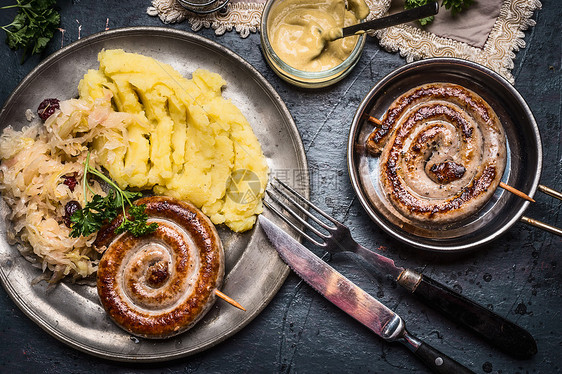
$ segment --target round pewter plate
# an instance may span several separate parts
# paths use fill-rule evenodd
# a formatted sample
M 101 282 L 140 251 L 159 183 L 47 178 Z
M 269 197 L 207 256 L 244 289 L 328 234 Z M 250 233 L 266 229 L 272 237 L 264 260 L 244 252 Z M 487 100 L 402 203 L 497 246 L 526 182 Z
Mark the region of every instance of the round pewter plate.
M 488 202 L 476 213 L 461 221 L 438 225 L 414 221 L 404 216 L 394 208 L 382 190 L 379 178 L 379 157 L 369 156 L 364 145 L 375 125 L 366 120 L 366 114 L 380 119 L 395 99 L 412 88 L 429 83 L 438 82 L 458 84 L 473 91 L 482 97 L 496 112 L 505 130 L 507 147 L 507 162 L 502 181 L 532 197 L 535 193 L 538 185 L 542 166 L 542 149 L 539 131 L 533 115 L 525 101 L 512 85 L 496 73 L 476 63 L 452 58 L 434 58 L 408 64 L 390 73 L 369 92 L 360 105 L 355 115 L 350 131 L 347 156 L 349 172 L 352 184 L 364 208 L 375 223 L 392 236 L 411 246 L 432 251 L 445 252 L 460 252 L 475 248 L 496 239 L 518 221 L 530 203 L 499 188 Z
M 260 313 L 281 287 L 289 271 L 258 226 L 240 235 L 222 227 L 217 227 L 225 249 L 226 274 L 221 290 L 242 304 L 247 311 L 241 311 L 219 299 L 208 314 L 192 329 L 173 338 L 162 340 L 149 340 L 134 338 L 112 322 L 99 303 L 96 287 L 63 282 L 51 288 L 45 282 L 31 283 L 42 272 L 21 256 L 16 247 L 9 244 L 6 232 L 6 222 L 2 213 L 0 245 L 0 279 L 7 292 L 22 311 L 46 331 L 72 347 L 100 357 L 122 361 L 141 362 L 170 360 L 200 352 L 224 340 L 241 329 Z M 301 140 L 293 120 L 282 100 L 266 80 L 248 63 L 231 51 L 209 40 L 186 32 L 162 28 L 136 27 L 107 31 L 79 40 L 50 56 L 29 74 L 10 96 L 0 114 L 0 123 L 4 126 L 11 125 L 17 129 L 29 124 L 25 118 L 26 108 L 35 109 L 44 98 L 55 97 L 65 99 L 76 97 L 78 84 L 87 69 L 98 69 L 97 54 L 103 49 L 119 48 L 153 57 L 172 66 L 187 78 L 198 68 L 203 68 L 220 74 L 228 83 L 222 95 L 231 100 L 247 118 L 260 142 L 271 172 L 297 170 L 306 176 L 307 164 Z M 299 180 L 299 188 L 308 196 L 308 178 Z

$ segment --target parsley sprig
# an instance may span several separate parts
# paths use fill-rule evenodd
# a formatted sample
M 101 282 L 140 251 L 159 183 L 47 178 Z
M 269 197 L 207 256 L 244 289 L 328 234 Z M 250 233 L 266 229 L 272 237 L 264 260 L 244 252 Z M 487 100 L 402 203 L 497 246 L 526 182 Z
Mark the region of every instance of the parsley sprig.
M 466 9 L 473 4 L 474 0 L 442 0 L 442 5 L 448 10 L 450 10 L 452 15 L 454 16 Z M 405 0 L 404 7 L 406 9 L 410 9 L 425 5 L 432 0 Z M 434 15 L 429 17 L 423 18 L 418 20 L 422 26 L 424 26 L 434 21 Z
M 99 171 L 93 168 L 89 164 L 90 153 L 88 153 L 85 164 L 84 175 L 83 179 L 84 199 L 87 200 L 88 190 L 94 195 L 91 201 L 85 203 L 84 208 L 80 209 L 73 213 L 70 219 L 72 223 L 70 237 L 87 236 L 100 230 L 103 225 L 112 220 L 122 211 L 123 215 L 123 220 L 121 224 L 115 231 L 117 234 L 128 230 L 133 236 L 138 237 L 153 232 L 157 229 L 158 223 L 147 224 L 147 215 L 145 211 L 146 204 L 136 205 L 131 202 L 143 195 L 139 192 L 134 192 L 123 190 L 115 183 Z M 104 181 L 112 188 L 105 197 L 97 194 L 90 187 L 87 179 L 89 173 L 98 177 Z M 125 209 L 128 204 L 129 210 Z
M 466 9 L 471 5 L 473 4 L 474 0 L 442 0 L 442 4 L 446 9 L 451 11 L 452 15 L 454 16 L 459 13 Z
M 22 64 L 28 54 L 36 54 L 41 52 L 52 38 L 60 23 L 60 14 L 53 8 L 56 4 L 56 0 L 17 0 L 16 4 L 1 7 L 0 10 L 12 8 L 18 8 L 18 12 L 13 21 L 9 24 L 1 27 L 6 33 L 7 37 L 6 41 L 10 48 L 14 50 L 23 49 Z

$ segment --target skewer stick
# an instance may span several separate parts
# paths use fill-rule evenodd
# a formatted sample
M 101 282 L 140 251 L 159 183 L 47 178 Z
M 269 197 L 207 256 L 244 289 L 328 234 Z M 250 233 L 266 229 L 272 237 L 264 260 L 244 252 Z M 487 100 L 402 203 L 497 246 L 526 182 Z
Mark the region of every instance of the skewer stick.
M 367 120 L 376 124 L 380 126 L 381 124 L 382 126 L 382 121 L 377 118 L 372 116 L 368 116 Z
M 215 295 L 224 300 L 230 304 L 241 310 L 246 311 L 246 309 L 240 304 L 233 299 L 228 296 L 220 291 L 219 290 L 215 290 Z
M 524 193 L 500 181 L 499 186 L 500 187 L 512 193 L 517 196 L 534 203 L 536 201 Z

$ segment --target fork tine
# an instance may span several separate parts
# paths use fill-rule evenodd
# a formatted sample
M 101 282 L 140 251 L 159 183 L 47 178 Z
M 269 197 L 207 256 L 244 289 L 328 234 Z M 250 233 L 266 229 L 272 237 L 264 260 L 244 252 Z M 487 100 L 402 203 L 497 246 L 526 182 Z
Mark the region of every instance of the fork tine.
M 307 240 L 319 247 L 325 247 L 326 243 L 321 243 L 312 238 L 302 230 L 299 228 L 291 221 L 281 212 L 276 208 L 267 202 L 268 201 L 263 200 L 263 204 L 267 207 L 284 221 L 290 226 Z
M 320 226 L 329 231 L 334 230 L 335 228 L 329 226 L 325 223 L 321 221 L 315 216 L 313 215 L 305 208 L 298 202 L 293 198 L 291 197 L 285 192 L 280 189 L 276 186 L 272 184 L 272 188 L 276 190 L 275 191 L 286 199 L 302 212 L 308 217 L 318 224 Z M 304 201 L 308 203 L 305 199 Z
M 267 191 L 268 196 L 274 200 L 277 204 L 288 212 L 288 213 L 316 235 L 324 240 L 329 238 L 310 224 L 304 219 L 298 215 L 298 213 L 285 204 L 280 200 L 274 194 L 269 191 Z M 294 205 L 297 206 L 302 212 L 302 209 L 298 205 Z M 309 213 L 306 215 L 310 216 L 310 213 L 306 212 L 304 213 Z
M 274 176 L 274 180 L 279 184 L 306 203 L 318 213 L 336 225 L 342 225 L 341 223 L 330 216 L 322 210 L 312 203 L 299 193 L 295 190 Z M 274 185 L 271 186 L 275 187 Z

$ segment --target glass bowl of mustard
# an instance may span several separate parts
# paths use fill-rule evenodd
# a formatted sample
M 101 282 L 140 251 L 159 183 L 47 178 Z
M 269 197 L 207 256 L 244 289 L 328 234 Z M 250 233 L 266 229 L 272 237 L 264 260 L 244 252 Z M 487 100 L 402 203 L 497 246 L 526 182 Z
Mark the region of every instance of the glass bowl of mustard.
M 261 20 L 261 46 L 264 57 L 274 72 L 282 79 L 296 86 L 308 88 L 317 88 L 329 86 L 339 81 L 349 74 L 360 58 L 364 47 L 366 38 L 365 34 L 340 39 L 332 41 L 330 36 L 339 28 L 360 22 L 369 15 L 369 9 L 362 0 L 270 0 L 265 5 Z

